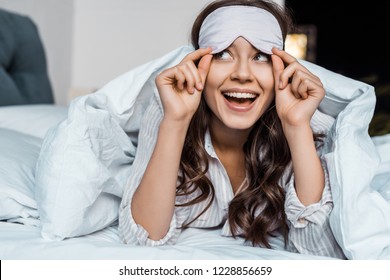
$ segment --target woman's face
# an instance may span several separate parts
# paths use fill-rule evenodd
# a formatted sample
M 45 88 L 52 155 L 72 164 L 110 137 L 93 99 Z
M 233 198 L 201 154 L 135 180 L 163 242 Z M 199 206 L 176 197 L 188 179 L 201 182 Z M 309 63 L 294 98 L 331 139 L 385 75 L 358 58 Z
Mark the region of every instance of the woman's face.
M 216 122 L 234 130 L 245 130 L 250 129 L 269 107 L 274 97 L 274 80 L 271 59 L 269 55 L 260 52 L 251 45 L 247 40 L 242 37 L 238 37 L 228 48 L 220 53 L 214 55 L 205 84 L 204 93 L 205 100 L 212 112 L 212 124 Z

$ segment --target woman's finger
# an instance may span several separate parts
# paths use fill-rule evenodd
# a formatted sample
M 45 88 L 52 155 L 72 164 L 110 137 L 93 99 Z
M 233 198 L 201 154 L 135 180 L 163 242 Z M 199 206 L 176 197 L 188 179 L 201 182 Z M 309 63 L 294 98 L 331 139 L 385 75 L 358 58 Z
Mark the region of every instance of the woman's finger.
M 297 61 L 296 58 L 285 51 L 284 50 L 280 50 L 274 47 L 272 50 L 273 54 L 274 54 L 280 57 L 283 61 L 285 63 L 288 65 L 296 61 Z
M 211 52 L 211 48 L 207 48 L 205 49 L 199 49 L 191 53 L 187 54 L 183 60 L 177 65 L 171 68 L 164 70 L 156 79 L 157 85 L 170 85 L 174 89 L 179 92 L 185 89 L 188 93 L 193 94 L 195 90 L 202 91 L 204 82 L 208 73 L 212 55 L 208 54 Z M 199 65 L 197 68 L 196 63 L 199 60 Z
M 291 90 L 295 98 L 299 99 L 301 98 L 306 99 L 307 97 L 307 93 L 306 93 L 301 90 L 300 89 L 302 84 L 306 81 L 310 79 L 310 77 L 303 72 L 299 70 L 297 70 L 293 75 L 291 79 Z
M 296 59 L 285 52 L 279 50 L 275 48 L 272 49 L 273 53 L 272 58 L 273 63 L 274 77 L 278 79 L 274 82 L 277 82 L 277 88 L 281 89 L 285 88 L 290 81 L 293 76 L 295 72 L 295 67 L 291 67 L 290 64 L 295 63 Z M 277 78 L 275 75 L 275 73 L 278 73 Z
M 188 93 L 193 94 L 195 90 L 202 91 L 205 78 L 204 76 L 208 74 L 209 63 L 207 63 L 207 59 L 211 61 L 211 58 L 206 58 L 200 66 L 200 70 L 196 67 L 195 62 L 198 61 L 201 63 L 203 57 L 208 55 L 212 57 L 209 53 L 211 52 L 211 48 L 202 48 L 204 49 L 199 49 L 187 55 L 177 67 L 178 67 L 181 72 L 185 76 L 185 80 L 183 83 L 183 87 L 186 86 Z M 202 71 L 202 73 L 199 72 Z
M 301 86 L 299 85 L 303 84 L 308 83 L 318 88 L 323 88 L 323 85 L 321 81 L 318 77 L 314 75 L 310 72 L 305 71 L 306 69 L 302 70 L 297 70 L 294 74 L 292 79 L 291 80 L 292 89 L 293 91 L 298 93 L 298 95 L 303 97 L 309 95 L 308 93 L 303 93 L 297 89 Z
M 282 89 L 284 88 L 284 85 L 282 80 L 281 79 L 281 75 L 283 72 L 285 68 L 282 60 L 279 56 L 275 55 L 271 55 L 272 64 L 275 83 L 275 90 Z
M 184 73 L 182 73 L 178 67 L 174 67 L 173 70 L 174 74 L 173 75 L 173 83 L 176 88 L 180 91 L 182 91 L 184 88 L 186 80 Z
M 308 83 L 310 83 L 310 81 L 308 80 L 304 80 L 299 83 L 296 89 L 296 93 L 298 96 L 298 98 L 307 99 L 308 97 Z
M 185 80 L 184 82 L 188 92 L 191 94 L 194 93 L 195 88 L 194 88 L 197 81 L 198 80 L 200 80 L 200 76 L 193 62 L 186 62 L 177 66 L 177 68 L 184 76 Z
M 200 76 L 200 81 L 201 82 L 197 83 L 197 88 L 199 91 L 203 90 L 204 84 L 210 68 L 211 63 L 213 56 L 210 54 L 205 54 L 200 60 L 198 66 L 198 72 Z
M 209 47 L 210 48 L 200 48 L 188 54 L 184 57 L 182 61 L 191 61 L 195 62 L 199 60 L 204 56 L 212 51 L 213 50 Z
M 297 91 L 298 87 L 302 81 L 309 80 L 314 83 L 319 87 L 323 87 L 321 80 L 317 76 L 312 73 L 297 60 L 291 55 L 284 51 L 273 48 L 272 50 L 275 56 L 279 57 L 282 62 L 283 60 L 284 69 L 280 70 L 279 81 L 281 89 L 287 86 L 288 83 L 291 83 L 293 93 L 296 98 L 303 96 Z M 283 67 L 278 67 L 281 69 Z

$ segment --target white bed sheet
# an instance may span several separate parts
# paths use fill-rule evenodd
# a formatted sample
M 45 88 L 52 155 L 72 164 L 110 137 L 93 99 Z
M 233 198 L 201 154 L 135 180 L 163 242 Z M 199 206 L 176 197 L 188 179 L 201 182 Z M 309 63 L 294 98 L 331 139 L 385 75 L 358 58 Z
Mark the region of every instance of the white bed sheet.
M 155 247 L 131 246 L 120 243 L 117 231 L 117 227 L 113 226 L 93 234 L 59 241 L 52 241 L 46 240 L 41 237 L 39 228 L 31 226 L 12 223 L 0 222 L 0 259 L 5 260 L 87 260 L 97 260 L 101 259 L 114 260 L 152 260 L 156 259 L 173 260 L 220 260 L 227 259 L 250 260 L 324 260 L 329 258 L 293 253 L 282 250 L 258 248 L 244 245 L 243 240 L 224 237 L 220 236 L 219 229 L 206 230 L 202 229 L 188 229 L 183 231 L 176 245 Z M 271 243 L 277 247 L 283 246 L 281 240 L 275 239 Z

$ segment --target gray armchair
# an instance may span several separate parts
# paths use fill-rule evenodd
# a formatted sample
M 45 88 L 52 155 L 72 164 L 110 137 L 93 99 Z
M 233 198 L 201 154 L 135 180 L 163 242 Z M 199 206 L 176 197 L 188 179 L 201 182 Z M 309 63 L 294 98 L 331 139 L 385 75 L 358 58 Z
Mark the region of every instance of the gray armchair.
M 35 24 L 29 17 L 17 14 L 6 10 L 0 9 L 0 106 L 10 105 L 33 104 L 49 104 L 54 103 L 54 99 L 52 89 L 47 71 L 47 65 L 44 48 L 40 38 L 38 30 Z

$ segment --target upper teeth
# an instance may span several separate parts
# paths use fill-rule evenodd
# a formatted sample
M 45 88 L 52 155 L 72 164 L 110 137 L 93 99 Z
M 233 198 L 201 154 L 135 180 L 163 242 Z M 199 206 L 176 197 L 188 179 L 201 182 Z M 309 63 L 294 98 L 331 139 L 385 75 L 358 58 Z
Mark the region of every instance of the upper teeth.
M 223 94 L 226 95 L 230 97 L 239 98 L 256 98 L 256 94 L 250 93 L 234 92 L 227 92 Z

